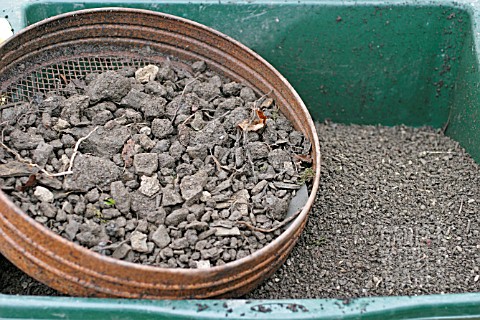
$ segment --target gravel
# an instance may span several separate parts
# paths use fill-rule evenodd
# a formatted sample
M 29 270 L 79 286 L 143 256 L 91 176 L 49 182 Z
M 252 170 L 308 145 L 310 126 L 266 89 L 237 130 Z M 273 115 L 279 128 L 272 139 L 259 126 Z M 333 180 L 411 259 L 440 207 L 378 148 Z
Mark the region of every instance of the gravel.
M 312 164 L 299 160 L 311 153 L 311 143 L 300 132 L 296 132 L 268 95 L 252 100 L 249 91 L 244 91 L 247 101 L 240 97 L 245 85 L 222 78 L 199 62 L 193 70 L 202 70 L 195 74 L 172 66 L 168 61 L 158 66 L 149 65 L 137 70 L 121 70 L 89 75 L 70 84 L 68 91 L 50 92 L 34 103 L 22 105 L 18 111 L 0 109 L 2 136 L 0 159 L 0 186 L 14 202 L 35 220 L 67 239 L 102 254 L 131 262 L 161 267 L 196 268 L 198 260 L 202 259 L 201 267 L 222 265 L 257 251 L 281 234 L 282 229 L 269 232 L 272 236 L 257 235 L 258 241 L 248 240 L 255 237 L 252 230 L 274 226 L 282 226 L 288 210 L 288 204 L 304 181 L 302 177 Z M 251 198 L 250 192 L 261 179 L 269 182 Z M 234 238 L 242 254 L 227 252 Z M 208 241 L 204 249 L 196 250 L 198 240 Z M 257 224 L 254 215 L 265 215 L 269 218 Z M 291 135 L 300 136 L 295 140 L 284 139 Z M 279 140 L 271 140 L 272 132 Z M 123 218 L 121 225 L 117 223 L 117 218 Z M 236 117 L 228 117 L 236 110 Z M 299 188 L 288 188 L 288 183 Z

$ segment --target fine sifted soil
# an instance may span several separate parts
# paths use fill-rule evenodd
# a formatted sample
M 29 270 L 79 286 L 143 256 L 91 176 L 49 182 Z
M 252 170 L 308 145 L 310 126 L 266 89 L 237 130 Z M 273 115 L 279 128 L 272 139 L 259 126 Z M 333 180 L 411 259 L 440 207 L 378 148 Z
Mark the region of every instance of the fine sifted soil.
M 322 173 L 319 193 L 305 230 L 285 264 L 267 282 L 245 297 L 251 299 L 353 297 L 389 295 L 409 295 L 469 292 L 478 291 L 480 287 L 480 241 L 480 219 L 478 215 L 480 198 L 480 168 L 456 142 L 429 128 L 416 129 L 405 127 L 346 126 L 335 124 L 319 124 L 317 128 L 320 137 L 322 157 Z M 0 293 L 52 295 L 56 293 L 26 276 L 0 257 Z

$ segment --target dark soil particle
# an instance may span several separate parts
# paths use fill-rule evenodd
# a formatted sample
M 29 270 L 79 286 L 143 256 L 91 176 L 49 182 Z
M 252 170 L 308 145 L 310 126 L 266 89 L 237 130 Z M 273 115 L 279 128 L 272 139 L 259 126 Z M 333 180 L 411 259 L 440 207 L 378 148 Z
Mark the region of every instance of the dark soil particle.
M 319 124 L 317 127 L 321 143 L 322 159 L 322 172 L 320 189 L 305 230 L 285 264 L 269 279 L 244 298 L 250 299 L 307 298 L 342 298 L 346 304 L 352 297 L 391 295 L 417 295 L 439 293 L 475 292 L 480 290 L 480 245 L 480 218 L 478 214 L 480 195 L 480 168 L 456 142 L 429 128 L 358 126 L 348 126 L 333 124 Z M 55 295 L 54 291 L 26 276 L 1 257 L 0 293 Z

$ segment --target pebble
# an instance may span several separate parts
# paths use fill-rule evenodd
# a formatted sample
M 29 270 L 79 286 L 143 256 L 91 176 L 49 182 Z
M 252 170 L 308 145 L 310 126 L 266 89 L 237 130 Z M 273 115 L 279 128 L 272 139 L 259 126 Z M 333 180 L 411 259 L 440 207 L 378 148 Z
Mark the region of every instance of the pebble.
M 44 215 L 49 218 L 55 218 L 57 215 L 57 210 L 55 206 L 51 203 L 47 202 L 41 202 L 39 205 L 39 209 L 43 214 Z
M 254 195 L 256 195 L 262 191 L 265 187 L 266 185 L 267 187 L 268 181 L 266 180 L 262 180 L 259 182 L 252 188 L 251 193 L 252 197 Z
M 35 189 L 34 195 L 41 201 L 44 202 L 53 202 L 54 198 L 54 196 L 52 192 L 46 188 L 41 186 L 37 186 Z
M 137 174 L 151 176 L 156 170 L 157 172 L 159 162 L 157 154 L 153 153 L 141 153 L 139 154 L 135 154 L 134 156 L 133 165 Z
M 166 216 L 165 223 L 167 225 L 171 225 L 176 226 L 181 222 L 185 220 L 189 213 L 189 212 L 187 209 L 183 208 L 175 210 L 170 214 Z
M 80 223 L 74 220 L 70 220 L 65 228 L 64 232 L 68 240 L 73 240 L 78 232 L 80 227 Z
M 151 197 L 161 190 L 161 186 L 160 188 L 160 183 L 157 177 L 156 176 L 150 177 L 146 176 L 142 176 L 140 185 L 139 192 L 147 196 L 147 197 Z
M 240 231 L 238 227 L 228 228 L 220 227 L 216 227 L 215 236 L 223 237 L 230 236 L 237 236 L 241 235 Z
M 126 214 L 130 211 L 131 201 L 130 193 L 127 190 L 123 184 L 122 181 L 113 181 L 110 186 L 112 199 L 114 199 L 116 208 L 122 213 Z M 98 201 L 98 196 L 97 199 Z
M 154 81 L 159 71 L 158 67 L 154 65 L 148 65 L 135 71 L 135 79 L 141 83 L 147 83 L 150 81 Z
M 131 246 L 134 251 L 145 253 L 149 251 L 149 249 L 147 243 L 147 235 L 138 231 L 133 231 L 131 235 L 130 240 Z
M 166 187 L 162 189 L 162 195 L 163 193 L 162 201 L 162 205 L 167 207 L 170 206 L 176 205 L 181 203 L 184 201 L 181 196 L 177 191 L 173 189 L 173 185 L 167 185 Z
M 152 236 L 151 240 L 161 249 L 162 249 L 169 245 L 169 244 L 171 240 L 170 236 L 169 236 L 167 228 L 163 225 L 160 225 L 157 229 L 152 235 Z
M 112 254 L 112 257 L 118 259 L 122 259 L 126 257 L 128 253 L 132 250 L 132 247 L 125 243 L 124 243 L 117 247 Z
M 209 260 L 201 260 L 196 262 L 196 267 L 199 269 L 206 269 L 211 268 L 211 264 Z

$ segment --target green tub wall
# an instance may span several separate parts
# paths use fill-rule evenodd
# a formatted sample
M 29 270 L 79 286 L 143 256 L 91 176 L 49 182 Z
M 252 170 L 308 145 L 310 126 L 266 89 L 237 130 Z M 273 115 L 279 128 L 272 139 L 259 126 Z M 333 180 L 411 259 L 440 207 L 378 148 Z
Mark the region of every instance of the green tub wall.
M 322 121 L 326 119 L 344 123 L 422 126 L 427 125 L 443 129 L 445 133 L 457 141 L 480 163 L 479 38 L 480 5 L 475 1 L 395 1 L 231 1 L 122 1 L 115 2 L 73 1 L 0 0 L 0 11 L 9 16 L 15 31 L 53 15 L 83 9 L 108 6 L 135 7 L 174 14 L 208 25 L 233 37 L 256 51 L 280 71 L 298 91 L 315 120 Z M 228 308 L 223 308 L 223 301 L 145 301 L 65 298 L 0 296 L 0 319 L 88 319 L 92 318 L 119 319 L 215 319 L 222 318 L 245 319 L 462 319 L 480 319 L 480 294 L 470 294 L 412 297 L 386 297 L 345 300 L 324 299 L 310 300 L 260 301 L 227 300 Z M 293 303 L 302 304 L 308 311 L 293 312 L 286 307 Z M 268 313 L 257 312 L 260 304 L 273 309 Z M 206 311 L 198 312 L 199 303 L 207 305 Z
M 261 55 L 282 73 L 297 90 L 309 109 L 314 119 L 320 121 L 327 119 L 343 123 L 421 126 L 425 125 L 447 129 L 446 133 L 462 144 L 475 160 L 480 163 L 480 132 L 479 121 L 477 55 L 474 49 L 473 9 L 462 3 L 411 1 L 404 2 L 390 1 L 353 2 L 349 1 L 270 1 L 231 2 L 225 3 L 196 1 L 190 2 L 166 1 L 162 2 L 109 2 L 107 6 L 125 6 L 166 12 L 193 20 L 212 27 L 229 35 L 248 46 Z M 102 2 L 58 2 L 30 3 L 25 9 L 25 24 L 31 24 L 60 13 L 105 6 Z

